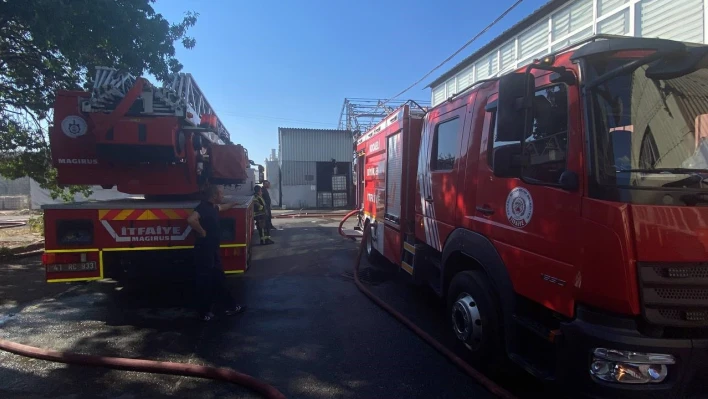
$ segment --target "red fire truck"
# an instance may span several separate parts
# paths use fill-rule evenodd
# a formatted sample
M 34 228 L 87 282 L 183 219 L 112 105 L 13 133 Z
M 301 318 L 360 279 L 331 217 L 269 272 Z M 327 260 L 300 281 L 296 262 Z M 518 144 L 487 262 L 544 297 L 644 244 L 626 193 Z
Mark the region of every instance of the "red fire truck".
M 218 184 L 237 187 L 248 180 L 251 162 L 245 148 L 231 143 L 230 136 L 190 74 L 175 74 L 159 88 L 147 80 L 110 68 L 98 67 L 92 92 L 64 91 L 57 94 L 54 110 L 54 126 L 49 135 L 53 162 L 61 185 L 99 185 L 108 189 L 115 187 L 119 192 L 136 195 L 136 199 L 85 202 L 44 206 L 45 253 L 43 257 L 48 282 L 86 281 L 110 277 L 118 279 L 151 278 L 190 274 L 191 266 L 189 251 L 195 237 L 185 219 L 198 202 L 198 193 L 206 184 Z M 248 268 L 253 219 L 251 190 L 226 189 L 227 199 L 240 205 L 224 213 L 222 220 L 222 258 L 226 273 L 241 273 Z
M 429 286 L 446 301 L 450 331 L 473 361 L 487 365 L 508 358 L 543 380 L 563 382 L 592 395 L 618 397 L 651 395 L 678 397 L 708 391 L 708 140 L 708 46 L 694 46 L 668 40 L 597 36 L 546 57 L 522 69 L 498 78 L 480 81 L 427 111 L 407 103 L 357 140 L 356 170 L 361 182 L 358 191 L 365 227 L 370 233 L 366 248 L 371 262 L 383 257 L 401 267 L 417 283 Z

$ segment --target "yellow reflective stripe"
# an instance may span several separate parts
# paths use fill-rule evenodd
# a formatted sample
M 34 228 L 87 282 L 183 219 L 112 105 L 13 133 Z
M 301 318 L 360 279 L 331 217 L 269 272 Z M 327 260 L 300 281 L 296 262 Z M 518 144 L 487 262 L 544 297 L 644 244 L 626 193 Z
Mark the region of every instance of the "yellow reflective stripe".
M 47 283 L 71 282 L 88 281 L 93 281 L 102 279 L 102 277 L 90 277 L 88 278 L 78 278 L 60 279 L 56 279 L 46 280 Z
M 127 210 L 123 210 L 116 215 L 112 220 L 124 220 L 133 213 L 134 210 L 130 209 L 125 209 Z
M 193 246 L 173 246 L 171 247 L 135 247 L 109 248 L 105 248 L 102 250 L 108 252 L 125 251 L 134 251 L 157 250 L 166 250 L 189 249 L 193 249 Z
M 412 275 L 413 273 L 413 267 L 408 264 L 405 262 L 401 262 L 401 267 L 407 272 Z
M 162 212 L 171 219 L 182 219 L 176 212 L 171 209 L 162 209 Z
M 146 210 L 139 216 L 138 216 L 137 220 L 159 220 L 160 218 L 155 215 L 151 210 Z
M 193 249 L 195 246 L 173 246 L 171 247 L 133 247 L 111 248 L 103 248 L 103 251 L 109 252 L 124 251 L 130 251 L 137 250 L 135 251 L 146 250 L 170 250 L 189 249 Z M 237 244 L 222 244 L 219 248 L 231 248 L 246 247 L 248 244 L 239 243 Z M 93 251 L 99 251 L 97 249 Z
M 228 271 L 224 271 L 225 274 L 239 274 L 244 273 L 244 270 L 232 270 Z
M 90 252 L 97 252 L 100 250 L 98 249 L 66 249 L 46 250 L 45 248 L 44 252 L 47 253 L 69 253 Z
M 104 268 L 103 255 L 103 251 L 99 251 L 99 265 L 100 275 L 100 279 L 103 279 L 104 277 Z

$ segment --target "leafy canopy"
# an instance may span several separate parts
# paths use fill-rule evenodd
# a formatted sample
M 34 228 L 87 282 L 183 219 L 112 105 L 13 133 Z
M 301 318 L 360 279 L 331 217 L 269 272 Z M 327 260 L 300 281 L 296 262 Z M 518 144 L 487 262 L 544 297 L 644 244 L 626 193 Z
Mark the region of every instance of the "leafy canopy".
M 188 29 L 196 24 L 198 13 L 187 12 L 181 22 L 171 23 L 153 9 L 154 0 L 0 0 L 0 175 L 13 179 L 28 176 L 34 179 L 43 187 L 51 190 L 53 196 L 69 199 L 76 193 L 91 194 L 87 187 L 60 188 L 56 182 L 56 171 L 52 168 L 47 133 L 52 124 L 52 107 L 56 90 L 89 88 L 96 66 L 107 66 L 126 70 L 135 75 L 147 72 L 162 80 L 170 74 L 182 70 L 182 65 L 175 57 L 175 43 L 180 43 L 189 50 L 195 46 L 195 40 L 187 35 Z

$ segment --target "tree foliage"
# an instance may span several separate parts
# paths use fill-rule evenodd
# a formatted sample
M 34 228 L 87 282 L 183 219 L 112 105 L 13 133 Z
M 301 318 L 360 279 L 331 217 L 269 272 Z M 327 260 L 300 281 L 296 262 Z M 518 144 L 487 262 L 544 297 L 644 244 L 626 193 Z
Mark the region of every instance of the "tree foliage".
M 88 89 L 96 66 L 107 66 L 126 70 L 137 76 L 147 72 L 162 80 L 183 67 L 175 57 L 175 44 L 180 44 L 189 49 L 194 48 L 195 40 L 187 35 L 188 29 L 196 24 L 197 14 L 189 11 L 179 23 L 171 23 L 153 9 L 154 0 L 0 0 L 0 174 L 8 178 L 31 177 L 56 197 L 73 198 L 74 192 L 89 193 L 85 187 L 59 188 L 56 182 L 56 171 L 52 168 L 47 131 L 52 125 L 52 106 L 57 89 Z

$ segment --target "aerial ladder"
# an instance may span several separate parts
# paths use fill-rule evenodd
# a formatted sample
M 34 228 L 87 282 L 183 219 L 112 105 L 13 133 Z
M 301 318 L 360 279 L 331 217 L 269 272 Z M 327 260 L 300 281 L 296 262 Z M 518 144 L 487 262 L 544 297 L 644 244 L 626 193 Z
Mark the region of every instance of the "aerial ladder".
M 70 91 L 59 92 L 55 103 L 54 126 L 50 133 L 53 166 L 58 170 L 58 180 L 61 185 L 100 185 L 106 188 L 115 187 L 119 191 L 131 194 L 177 196 L 194 194 L 207 184 L 241 185 L 248 177 L 246 171 L 250 166 L 247 149 L 233 143 L 230 134 L 204 95 L 190 73 L 174 73 L 160 86 L 151 83 L 145 78 L 109 67 L 97 67 L 92 90 L 88 92 Z

